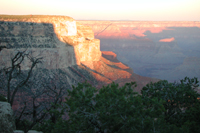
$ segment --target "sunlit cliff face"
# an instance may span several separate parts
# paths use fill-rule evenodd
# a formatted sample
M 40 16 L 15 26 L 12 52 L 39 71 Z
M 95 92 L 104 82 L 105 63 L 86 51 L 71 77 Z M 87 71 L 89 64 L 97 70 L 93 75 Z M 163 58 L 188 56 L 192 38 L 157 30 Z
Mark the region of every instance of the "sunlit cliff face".
M 132 69 L 122 63 L 116 59 L 117 55 L 111 51 L 100 51 L 100 40 L 95 38 L 94 33 L 91 27 L 85 26 L 69 17 L 61 16 L 27 16 L 5 16 L 1 15 L 0 18 L 0 38 L 1 42 L 0 45 L 8 47 L 0 53 L 0 62 L 1 66 L 9 66 L 11 56 L 12 57 L 15 55 L 16 49 L 20 51 L 26 50 L 28 52 L 34 57 L 41 57 L 43 61 L 41 64 L 38 64 L 37 68 L 41 69 L 45 69 L 49 73 L 59 71 L 66 76 L 63 80 L 68 80 L 64 82 L 66 82 L 70 85 L 74 84 L 74 81 L 81 82 L 86 80 L 96 86 L 100 87 L 107 84 L 112 83 L 113 81 L 122 85 L 127 82 L 136 81 L 138 84 L 138 91 L 145 85 L 151 81 L 157 81 L 157 79 L 154 79 L 143 77 L 134 73 Z M 25 61 L 22 65 L 22 70 L 26 70 L 30 69 L 30 64 Z M 121 35 L 117 33 L 116 36 Z M 120 32 L 118 29 L 116 32 Z M 48 76 L 48 74 L 44 74 L 44 75 Z M 128 31 L 126 34 L 128 35 Z
M 57 16 L 33 15 L 16 16 L 2 15 L 0 18 L 0 27 L 1 33 L 0 35 L 1 45 L 5 46 L 10 49 L 15 48 L 30 48 L 32 52 L 36 56 L 40 56 L 44 58 L 44 63 L 39 67 L 44 68 L 62 68 L 73 65 L 77 64 L 78 66 L 83 61 L 98 61 L 101 55 L 100 48 L 100 41 L 94 38 L 94 34 L 91 28 L 89 27 L 82 26 L 76 22 L 73 18 L 65 16 Z M 4 58 L 8 58 L 12 55 L 9 55 Z M 24 66 L 24 69 L 28 69 L 28 67 Z M 5 54 L 10 52 L 3 51 Z

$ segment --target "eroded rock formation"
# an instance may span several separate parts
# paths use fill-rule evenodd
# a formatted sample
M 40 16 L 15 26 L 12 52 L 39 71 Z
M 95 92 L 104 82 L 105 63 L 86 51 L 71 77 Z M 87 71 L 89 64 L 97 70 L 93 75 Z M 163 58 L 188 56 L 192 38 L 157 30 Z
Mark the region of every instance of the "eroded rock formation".
M 134 69 L 134 72 L 140 75 L 166 80 L 173 82 L 176 80 L 182 79 L 186 76 L 190 76 L 190 78 L 196 77 L 200 78 L 200 73 L 195 60 L 191 59 L 190 65 L 185 65 L 184 63 L 187 57 L 200 57 L 200 22 L 196 21 L 132 21 L 77 21 L 86 26 L 91 26 L 94 32 L 95 37 L 101 40 L 101 50 L 113 51 L 118 54 L 118 58 L 121 62 L 125 63 L 130 67 Z
M 138 86 L 135 89 L 135 91 L 140 92 L 141 88 L 145 85 L 150 82 L 155 82 L 159 80 L 157 79 L 146 77 L 144 77 L 134 73 L 132 69 L 126 65 L 122 63 L 117 59 L 117 55 L 111 51 L 102 51 L 102 56 L 99 61 L 92 62 L 90 61 L 82 62 L 82 67 L 83 67 L 93 75 L 93 77 L 99 81 L 98 87 L 102 87 L 102 85 L 104 85 L 112 83 L 114 81 L 120 85 L 121 86 L 128 82 L 136 82 Z
M 45 75 L 50 75 L 53 73 L 57 73 L 58 69 L 62 71 L 62 74 L 57 74 L 63 77 L 69 85 L 86 80 L 94 85 L 101 86 L 112 82 L 113 81 L 120 83 L 120 84 L 131 81 L 136 81 L 140 84 L 140 88 L 147 83 L 155 79 L 145 78 L 138 80 L 137 81 L 137 77 L 130 68 L 117 60 L 115 53 L 111 52 L 103 52 L 103 57 L 100 48 L 100 40 L 94 38 L 94 33 L 91 27 L 85 26 L 69 17 L 57 16 L 0 16 L 0 45 L 8 48 L 0 52 L 0 58 L 1 66 L 9 66 L 10 58 L 13 57 L 17 50 L 21 51 L 25 50 L 30 53 L 34 57 L 43 57 L 43 63 L 39 64 L 37 68 L 46 69 L 48 70 L 42 73 Z M 25 70 L 29 69 L 31 63 L 23 63 L 23 69 Z
M 2 51 L 1 57 L 3 61 L 10 59 L 13 53 L 13 49 L 17 49 L 30 51 L 34 56 L 40 56 L 44 58 L 44 63 L 39 68 L 48 68 L 53 69 L 64 68 L 78 64 L 79 65 L 81 61 L 98 61 L 101 55 L 100 48 L 100 42 L 98 39 L 94 39 L 94 35 L 91 28 L 81 26 L 81 25 L 76 23 L 73 19 L 69 17 L 53 16 L 40 16 L 28 17 L 27 19 L 21 19 L 19 20 L 16 15 L 16 18 L 6 19 L 0 18 L 0 46 L 5 46 L 9 49 Z M 25 18 L 28 16 L 23 16 Z
M 13 133 L 13 132 L 15 129 L 15 120 L 13 115 L 13 111 L 10 104 L 7 102 L 0 102 L 0 132 L 3 133 Z

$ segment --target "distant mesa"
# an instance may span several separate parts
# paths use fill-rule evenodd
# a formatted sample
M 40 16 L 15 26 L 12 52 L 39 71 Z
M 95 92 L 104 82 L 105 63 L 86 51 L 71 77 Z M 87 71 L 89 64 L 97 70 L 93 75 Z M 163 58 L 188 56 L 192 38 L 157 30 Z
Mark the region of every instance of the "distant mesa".
M 159 42 L 173 42 L 175 40 L 173 36 L 172 38 L 167 38 L 159 40 Z
M 174 28 L 181 27 L 200 27 L 200 22 L 180 21 L 175 22 L 171 21 L 161 21 L 163 22 L 155 21 L 81 21 L 81 20 L 77 22 L 81 22 L 84 26 L 89 26 L 92 28 L 95 35 L 95 38 L 102 39 L 122 39 L 135 40 L 147 38 L 147 37 L 145 34 L 147 31 L 153 33 L 162 33 L 163 31 L 170 30 L 174 30 Z

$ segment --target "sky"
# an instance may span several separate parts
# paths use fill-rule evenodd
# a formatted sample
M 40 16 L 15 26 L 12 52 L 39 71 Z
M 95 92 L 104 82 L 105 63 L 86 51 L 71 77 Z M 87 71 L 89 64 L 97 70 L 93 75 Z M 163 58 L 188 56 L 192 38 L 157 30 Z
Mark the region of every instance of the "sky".
M 200 21 L 200 0 L 96 0 L 98 1 L 92 0 L 0 0 L 0 14 L 19 15 L 30 15 L 28 14 L 37 15 L 60 15 L 69 16 L 77 20 L 123 20 L 146 21 Z

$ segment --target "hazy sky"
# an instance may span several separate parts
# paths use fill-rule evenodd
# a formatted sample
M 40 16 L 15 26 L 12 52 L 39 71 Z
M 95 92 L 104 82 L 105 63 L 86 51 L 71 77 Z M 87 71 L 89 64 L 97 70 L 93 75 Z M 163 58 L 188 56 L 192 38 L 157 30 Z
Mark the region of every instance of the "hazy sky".
M 88 20 L 86 19 L 99 20 L 139 20 L 162 21 L 200 21 L 200 0 L 95 0 L 38 0 L 0 0 L 0 14 L 8 14 L 25 15 L 29 14 L 48 15 L 62 15 L 69 16 L 75 19 L 81 19 Z

